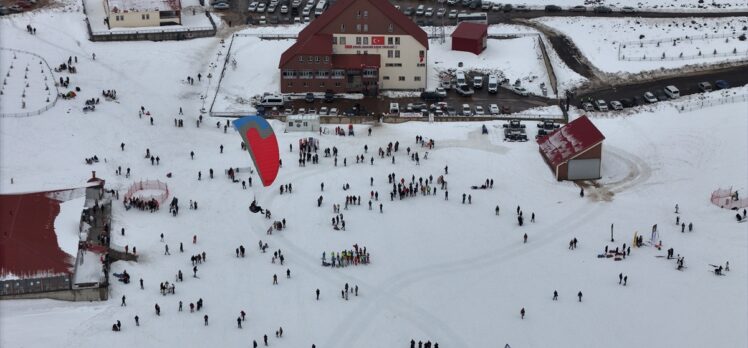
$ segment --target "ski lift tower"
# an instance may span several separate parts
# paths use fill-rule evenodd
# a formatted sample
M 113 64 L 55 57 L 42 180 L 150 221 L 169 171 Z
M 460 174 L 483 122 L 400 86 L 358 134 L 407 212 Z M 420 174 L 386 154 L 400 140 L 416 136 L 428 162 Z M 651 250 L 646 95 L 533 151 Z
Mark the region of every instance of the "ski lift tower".
M 446 40 L 445 37 L 444 20 L 444 16 L 442 16 L 439 24 L 435 24 L 431 29 L 431 39 L 432 43 L 444 44 Z

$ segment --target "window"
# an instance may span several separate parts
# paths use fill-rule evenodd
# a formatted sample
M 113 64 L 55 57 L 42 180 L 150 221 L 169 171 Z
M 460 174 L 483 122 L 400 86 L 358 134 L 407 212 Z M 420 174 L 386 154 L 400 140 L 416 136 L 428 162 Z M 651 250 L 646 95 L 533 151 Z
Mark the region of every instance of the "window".
M 357 55 L 360 55 L 361 53 L 360 49 L 359 51 L 358 49 L 356 52 Z
M 308 83 L 307 82 L 303 82 L 303 87 L 308 87 Z
M 393 50 L 388 50 L 387 52 L 387 56 L 388 58 L 392 58 L 394 57 L 393 52 Z
M 402 67 L 402 64 L 400 63 L 386 63 L 385 66 L 388 67 Z
M 296 75 L 294 70 L 283 70 L 282 75 L 284 79 L 292 79 L 296 77 Z
M 293 87 L 293 82 L 289 81 L 287 84 L 287 87 Z
M 396 45 L 400 45 L 400 37 L 395 37 L 395 43 Z
M 338 43 L 338 38 L 334 36 L 332 38 L 332 44 L 335 45 Z
M 361 45 L 362 39 L 361 37 L 356 37 L 356 45 Z
M 421 81 L 421 76 L 414 76 L 414 81 L 417 81 L 415 82 Z
M 364 55 L 367 55 L 368 53 L 367 49 L 366 51 L 365 49 L 363 52 Z
M 337 70 L 332 70 L 332 78 L 335 79 L 343 79 L 345 74 L 345 70 L 339 69 L 335 69 Z
M 417 66 L 420 67 L 424 67 L 427 65 L 424 63 L 418 63 Z
M 330 56 L 329 58 L 329 56 L 325 56 L 324 59 L 324 63 L 329 63 Z
M 388 76 L 383 76 L 383 80 L 390 80 L 390 77 Z
M 356 18 L 359 19 L 360 19 L 362 14 L 361 10 L 358 10 L 357 13 Z
M 313 62 L 313 56 L 308 56 L 308 62 L 311 63 Z
M 368 45 L 369 43 L 369 37 L 367 36 L 368 37 L 363 37 L 363 43 L 364 45 Z
M 311 79 L 313 76 L 313 72 L 310 70 L 304 70 L 299 72 L 299 78 L 304 79 Z
M 319 64 L 318 63 L 320 62 L 320 58 L 319 56 L 315 56 L 315 63 Z
M 288 125 L 289 127 L 293 127 L 293 122 L 289 122 Z
M 324 82 L 320 82 L 320 87 L 323 88 L 325 87 L 325 83 Z
M 394 26 L 393 24 L 389 24 L 388 27 L 388 32 L 392 33 L 393 31 L 394 33 Z
M 368 17 L 368 10 L 364 10 L 363 13 L 363 17 L 366 18 Z
M 420 50 L 419 52 L 419 56 L 421 57 L 425 57 L 425 52 L 424 50 Z
M 403 76 L 399 76 L 398 79 L 400 81 L 405 81 L 405 77 Z
M 363 26 L 363 30 L 364 32 L 368 32 L 368 24 L 364 24 Z
M 303 124 L 304 127 L 308 126 L 308 122 L 304 121 Z M 321 87 L 324 87 L 324 83 L 323 86 Z
M 304 58 L 303 56 L 299 56 L 298 59 L 299 63 L 303 63 L 304 62 Z
M 346 43 L 346 37 L 341 36 L 339 39 L 339 43 L 342 45 L 345 45 Z
M 395 55 L 395 58 L 400 58 L 400 50 L 396 50 L 394 51 Z
M 340 26 L 340 30 L 341 32 L 345 32 L 346 30 L 345 24 L 341 24 Z
M 363 72 L 363 77 L 372 78 L 376 77 L 377 75 L 377 70 L 375 69 L 364 69 Z
M 326 70 L 320 70 L 318 71 L 317 72 L 317 76 L 316 74 L 317 79 L 327 79 L 329 76 L 330 72 Z
M 393 37 L 388 37 L 388 42 L 387 40 L 388 45 L 393 45 Z
M 335 87 L 341 87 L 341 83 L 339 82 L 335 82 Z
M 357 32 L 361 32 L 361 24 L 356 24 L 356 30 Z

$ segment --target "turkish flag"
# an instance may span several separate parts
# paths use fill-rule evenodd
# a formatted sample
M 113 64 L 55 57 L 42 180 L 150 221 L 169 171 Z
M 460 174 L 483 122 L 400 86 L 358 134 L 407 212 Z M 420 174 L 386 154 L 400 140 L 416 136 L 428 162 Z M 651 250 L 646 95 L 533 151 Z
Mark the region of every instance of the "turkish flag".
M 384 36 L 373 36 L 371 39 L 372 45 L 383 45 L 385 44 L 385 40 Z

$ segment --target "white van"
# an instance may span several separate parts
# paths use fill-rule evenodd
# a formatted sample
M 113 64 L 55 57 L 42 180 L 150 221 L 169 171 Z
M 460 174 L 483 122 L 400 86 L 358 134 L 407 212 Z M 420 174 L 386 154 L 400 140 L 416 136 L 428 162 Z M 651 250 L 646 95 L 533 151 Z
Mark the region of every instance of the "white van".
M 262 97 L 262 98 L 258 104 L 258 105 L 266 107 L 279 107 L 284 105 L 284 101 L 282 96 L 276 95 L 266 95 Z
M 498 85 L 499 87 L 498 81 L 498 77 L 494 75 L 490 75 L 488 79 L 488 92 L 491 93 L 498 93 Z
M 668 95 L 669 98 L 674 99 L 678 98 L 680 95 L 679 91 L 675 86 L 671 85 L 670 85 L 664 88 L 664 90 L 665 94 Z
M 394 115 L 395 114 L 399 114 L 399 104 L 397 103 L 390 103 L 390 106 L 389 113 Z
M 467 85 L 466 77 L 464 72 L 460 71 L 456 73 L 456 82 L 458 87 L 463 87 L 461 86 Z

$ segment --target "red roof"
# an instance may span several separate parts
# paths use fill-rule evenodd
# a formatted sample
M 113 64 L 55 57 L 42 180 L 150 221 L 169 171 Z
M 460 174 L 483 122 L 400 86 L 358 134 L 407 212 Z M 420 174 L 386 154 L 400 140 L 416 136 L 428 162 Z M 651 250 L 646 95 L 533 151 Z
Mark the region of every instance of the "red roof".
M 472 39 L 477 40 L 482 38 L 487 35 L 487 30 L 488 26 L 485 24 L 476 23 L 468 22 L 461 22 L 454 31 L 450 37 L 456 38 L 467 39 Z
M 581 117 L 569 123 L 545 137 L 540 138 L 538 142 L 541 152 L 554 168 L 555 167 L 577 156 L 588 149 L 602 142 L 605 138 L 602 134 L 586 116 Z
M 381 67 L 381 62 L 380 64 L 381 59 L 380 55 L 376 54 L 359 55 L 353 54 L 344 55 L 333 55 L 332 60 L 332 64 L 334 68 L 347 69 L 361 69 L 365 67 Z
M 279 67 L 284 65 L 297 54 L 309 54 L 301 49 L 311 47 L 304 44 L 307 41 L 312 39 L 317 35 L 334 20 L 340 16 L 346 9 L 358 1 L 366 1 L 373 7 L 377 9 L 397 26 L 407 33 L 412 36 L 428 50 L 428 34 L 396 8 L 388 1 L 384 0 L 338 0 L 318 17 L 310 23 L 299 33 L 296 44 L 293 45 L 282 54 Z M 379 33 L 370 33 L 375 35 Z M 331 38 L 329 41 L 331 46 Z

